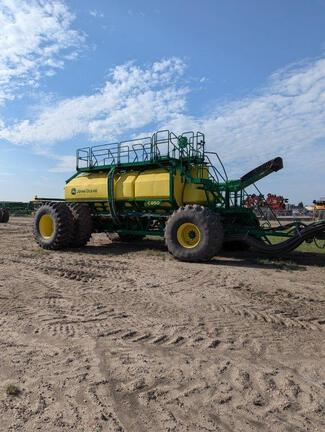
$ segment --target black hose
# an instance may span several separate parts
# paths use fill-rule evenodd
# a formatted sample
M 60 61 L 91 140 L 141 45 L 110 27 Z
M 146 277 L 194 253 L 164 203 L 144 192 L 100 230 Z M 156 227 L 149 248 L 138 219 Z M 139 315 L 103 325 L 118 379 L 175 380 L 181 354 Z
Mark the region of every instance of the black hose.
M 262 239 L 256 238 L 250 235 L 238 235 L 230 236 L 232 240 L 237 240 L 244 241 L 255 250 L 267 254 L 272 254 L 276 255 L 291 251 L 295 249 L 302 243 L 306 240 L 320 236 L 322 236 L 325 231 L 325 221 L 319 221 L 321 222 L 316 222 L 307 226 L 301 230 L 295 235 L 284 241 L 280 243 L 272 244 L 268 244 L 264 241 Z

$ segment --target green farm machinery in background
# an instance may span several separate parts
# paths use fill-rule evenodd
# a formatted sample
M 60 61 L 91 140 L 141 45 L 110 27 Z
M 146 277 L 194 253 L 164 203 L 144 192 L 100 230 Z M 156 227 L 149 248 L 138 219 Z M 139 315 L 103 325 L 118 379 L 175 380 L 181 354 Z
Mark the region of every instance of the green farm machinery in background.
M 33 214 L 34 208 L 34 204 L 31 202 L 20 202 L 2 201 L 4 202 L 0 202 L 0 223 L 6 223 L 9 221 L 10 215 L 15 216 L 27 216 Z
M 207 261 L 217 254 L 224 245 L 236 248 L 250 247 L 263 253 L 280 254 L 294 249 L 304 241 L 310 241 L 315 238 L 325 238 L 325 220 L 308 225 L 298 222 L 273 227 L 270 223 L 261 224 L 253 209 L 245 207 L 246 189 L 271 173 L 283 168 L 282 158 L 278 157 L 259 166 L 236 180 L 230 180 L 217 153 L 206 151 L 204 133 L 187 132 L 178 136 L 167 130 L 157 132 L 150 137 L 78 149 L 76 172 L 65 184 L 65 200 L 51 199 L 37 199 L 40 206 L 34 219 L 34 236 L 39 245 L 46 249 L 56 249 L 85 246 L 93 232 L 117 233 L 122 241 L 142 240 L 146 235 L 164 237 L 168 250 L 175 258 L 186 261 Z M 271 243 L 270 238 L 281 238 L 279 242 Z

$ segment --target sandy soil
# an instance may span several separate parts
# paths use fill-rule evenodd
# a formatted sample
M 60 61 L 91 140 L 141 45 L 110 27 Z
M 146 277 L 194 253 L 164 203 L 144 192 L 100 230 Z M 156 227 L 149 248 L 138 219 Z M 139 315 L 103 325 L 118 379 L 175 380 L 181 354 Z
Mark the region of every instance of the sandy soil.
M 105 235 L 95 235 L 90 245 L 82 250 L 59 252 L 46 252 L 37 247 L 31 236 L 31 218 L 13 218 L 9 224 L 0 226 L 0 431 L 125 431 L 129 432 L 162 431 L 325 431 L 325 266 L 325 257 L 297 257 L 298 265 L 275 266 L 258 260 L 253 255 L 219 256 L 209 264 L 192 264 L 176 262 L 167 254 L 162 243 L 146 241 L 132 245 L 110 242 Z M 7 394 L 10 383 L 21 391 L 15 396 Z

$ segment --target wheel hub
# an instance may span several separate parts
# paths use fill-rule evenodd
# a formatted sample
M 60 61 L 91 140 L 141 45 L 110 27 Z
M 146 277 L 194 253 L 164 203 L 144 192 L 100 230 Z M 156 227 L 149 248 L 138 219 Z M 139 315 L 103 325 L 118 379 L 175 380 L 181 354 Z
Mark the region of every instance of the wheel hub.
M 180 225 L 177 231 L 177 239 L 180 245 L 184 247 L 185 248 L 192 248 L 196 247 L 199 243 L 201 239 L 201 233 L 199 229 L 195 224 L 191 223 L 182 223 L 184 224 Z
M 48 214 L 46 214 L 42 216 L 39 221 L 39 231 L 41 235 L 44 239 L 48 239 L 53 235 L 54 231 L 54 226 L 55 226 L 53 218 Z

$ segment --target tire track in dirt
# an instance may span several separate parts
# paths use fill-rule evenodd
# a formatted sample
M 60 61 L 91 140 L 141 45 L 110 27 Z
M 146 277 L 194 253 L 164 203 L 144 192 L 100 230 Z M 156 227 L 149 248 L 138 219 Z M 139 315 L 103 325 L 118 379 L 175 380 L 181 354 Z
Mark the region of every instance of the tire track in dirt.
M 143 347 L 148 344 L 153 348 L 161 348 L 189 350 L 193 353 L 193 349 L 201 351 L 217 349 L 223 351 L 229 349 L 233 349 L 234 335 L 232 331 L 230 337 L 224 330 L 225 326 L 229 331 L 229 326 L 224 322 L 226 317 L 220 317 L 219 321 L 215 320 L 204 320 L 201 322 L 185 322 L 181 325 L 164 325 L 134 327 L 128 326 L 118 326 L 102 330 L 97 336 L 99 338 L 108 339 L 118 344 L 129 345 L 131 350 L 134 345 L 140 344 Z M 263 338 L 271 337 L 274 333 L 270 328 L 269 331 L 264 331 Z M 215 324 L 219 324 L 217 330 L 215 331 Z M 256 337 L 252 331 L 251 337 Z
M 220 305 L 216 310 L 220 310 L 226 314 L 238 315 L 244 319 L 250 319 L 264 322 L 270 324 L 274 324 L 286 327 L 287 328 L 291 328 L 293 327 L 306 330 L 322 331 L 322 327 L 316 323 L 312 323 L 293 318 L 283 316 L 283 315 L 270 312 L 264 311 L 255 310 L 251 307 L 243 305 Z
M 87 398 L 88 388 L 87 380 L 98 381 L 97 368 L 89 359 L 89 349 L 85 350 L 74 344 L 69 343 L 60 348 L 48 344 L 34 338 L 33 343 L 29 340 L 27 344 L 0 344 L 2 351 L 10 361 L 4 366 L 16 372 L 17 378 L 24 377 L 24 384 L 21 390 L 19 404 L 9 398 L 1 400 L 0 409 L 4 412 L 10 412 L 10 427 L 5 429 L 9 431 L 28 430 L 32 431 L 44 429 L 44 424 L 50 430 L 98 430 L 102 427 L 101 422 L 96 422 L 96 416 L 100 417 L 101 410 Z M 26 364 L 20 360 L 28 354 L 28 368 L 26 371 Z M 80 404 L 80 398 L 83 394 L 86 399 L 85 404 Z M 90 415 L 82 416 L 85 408 L 89 410 Z M 49 416 L 49 405 L 51 410 L 51 415 Z
M 94 295 L 92 299 L 84 291 L 80 296 L 80 282 L 86 285 L 94 280 L 93 273 L 85 274 L 93 277 L 86 280 L 84 271 L 82 280 L 78 280 L 74 275 L 81 270 L 68 271 L 67 268 L 56 264 L 44 266 L 39 263 L 44 260 L 37 258 L 38 265 L 35 265 L 34 259 L 26 258 L 16 258 L 10 259 L 11 264 L 23 263 L 26 269 L 23 277 L 32 278 L 36 286 L 42 286 L 42 292 L 33 293 L 33 298 L 36 299 L 36 304 L 32 308 L 34 334 L 45 334 L 56 337 L 80 337 L 81 334 L 97 334 L 102 328 L 104 322 L 108 325 L 107 321 L 110 319 L 114 320 L 114 325 L 116 320 L 129 318 L 124 310 L 115 312 L 113 308 L 106 308 L 100 301 L 105 300 L 105 295 L 101 294 Z M 62 277 L 68 279 L 76 284 L 69 286 L 69 295 L 60 283 Z M 31 272 L 31 262 L 37 270 Z M 122 280 L 122 271 L 118 273 L 118 279 Z M 41 274 L 39 284 L 37 282 L 37 274 Z M 7 298 L 4 307 L 8 309 L 8 301 Z
M 89 298 L 86 294 L 82 299 L 81 303 L 81 307 L 83 319 L 78 317 L 72 322 L 62 321 L 48 323 L 38 331 L 42 333 L 47 332 L 51 335 L 56 336 L 66 336 L 71 337 L 78 336 L 84 332 L 91 335 L 95 335 L 101 330 L 101 334 L 105 334 L 102 331 L 104 325 L 108 328 L 108 333 L 113 332 L 116 336 L 117 330 L 112 330 L 112 326 L 115 322 L 108 321 L 108 316 L 104 316 L 106 312 L 102 311 L 97 311 L 87 312 L 82 305 L 85 302 L 89 302 Z M 159 346 L 179 346 L 186 345 L 186 347 L 205 345 L 206 348 L 215 348 L 221 344 L 219 339 L 211 338 L 207 340 L 204 336 L 185 336 L 181 334 L 170 335 L 162 333 L 154 334 L 141 326 L 134 327 L 130 330 L 124 329 L 119 331 L 121 340 L 133 342 L 132 336 L 136 336 L 137 340 Z M 230 306 L 220 306 L 217 308 L 218 312 L 229 317 L 234 315 L 242 317 L 244 320 L 248 319 L 262 322 L 265 324 L 274 324 L 283 326 L 286 328 L 294 327 L 309 330 L 320 330 L 320 328 L 313 324 L 262 311 L 257 311 L 247 306 L 243 307 L 240 305 L 234 305 Z M 236 331 L 236 327 L 240 326 L 237 319 L 232 321 L 223 317 L 218 322 L 220 328 L 226 327 Z M 162 301 L 158 304 L 142 303 L 141 307 L 148 309 L 152 312 L 163 311 Z M 191 275 L 186 278 L 180 278 L 168 285 L 158 287 L 163 290 L 172 286 L 182 285 L 193 276 Z M 201 272 L 202 278 L 206 283 L 207 286 L 215 286 L 214 278 L 210 280 L 205 277 L 205 272 Z M 52 272 L 50 277 L 62 277 L 62 273 L 65 269 L 61 267 L 59 272 Z M 108 294 L 111 300 L 115 298 L 114 294 L 118 297 L 122 293 L 119 289 L 114 293 Z M 122 318 L 126 313 L 126 309 L 124 309 L 114 317 L 115 319 Z M 105 295 L 97 293 L 97 301 L 105 299 Z M 254 329 L 250 332 L 252 337 L 256 337 Z M 74 305 L 74 314 L 78 316 L 78 311 Z M 168 309 L 170 309 L 170 305 L 167 298 L 166 304 Z M 96 318 L 97 314 L 101 315 L 101 319 Z M 135 324 L 138 324 L 139 319 L 135 319 Z M 272 338 L 272 330 L 268 335 Z
M 250 425 L 250 430 L 268 430 L 265 420 L 273 412 L 279 413 L 279 419 L 273 419 L 274 430 L 284 431 L 288 425 L 283 423 L 283 418 L 280 413 L 288 411 L 293 414 L 291 425 L 297 430 L 304 430 L 305 417 L 312 415 L 316 426 L 322 420 L 320 396 L 325 393 L 321 386 L 307 380 L 305 376 L 296 374 L 292 376 L 292 370 L 279 365 L 268 365 L 259 357 L 253 362 L 248 359 L 238 366 L 236 351 L 218 351 L 217 363 L 215 355 L 207 356 L 206 350 L 181 351 L 182 357 L 174 350 L 168 350 L 168 356 L 161 354 L 165 348 L 163 344 L 154 346 L 152 341 L 149 351 L 143 350 L 145 358 L 150 358 L 150 368 L 155 380 L 137 377 L 142 376 L 135 359 L 140 355 L 138 350 L 131 349 L 126 352 L 121 348 L 120 354 L 113 364 L 110 355 L 102 351 L 101 355 L 103 363 L 107 357 L 110 367 L 110 384 L 116 385 L 117 403 L 121 400 L 129 400 L 139 405 L 136 411 L 150 407 L 148 418 L 154 419 L 161 430 L 167 430 L 168 412 L 172 409 L 174 422 L 173 426 L 175 430 L 182 430 L 183 425 L 192 430 L 231 431 L 241 429 L 243 419 L 241 410 L 245 410 L 246 426 Z M 229 420 L 220 428 L 220 421 L 213 423 L 215 409 L 220 417 Z M 131 331 L 120 336 L 130 341 L 136 336 Z M 160 358 L 164 359 L 162 364 Z
M 41 316 L 41 320 L 44 324 L 37 328 L 34 333 L 47 333 L 51 336 L 66 337 L 77 337 L 84 332 L 91 335 L 96 335 L 104 325 L 108 328 L 108 333 L 112 331 L 112 326 L 116 323 L 108 321 L 107 311 L 86 311 L 84 305 L 90 299 L 86 294 L 80 300 L 82 318 L 78 316 L 78 307 L 74 301 L 73 313 L 75 320 L 71 319 L 71 311 L 67 311 L 64 306 L 65 302 L 61 299 L 59 307 L 63 315 L 68 312 L 70 316 L 70 320 L 57 320 L 57 309 L 54 317 Z M 125 341 L 130 339 L 133 334 L 140 341 L 150 342 L 154 345 L 171 346 L 195 346 L 202 345 L 204 341 L 207 348 L 220 346 L 220 340 L 212 338 L 208 341 L 202 336 L 187 336 L 181 334 L 167 335 L 163 333 L 153 334 L 141 325 L 132 329 L 121 334 L 120 338 Z M 257 311 L 247 306 L 219 306 L 217 310 L 228 316 L 233 315 L 241 316 L 244 320 L 248 319 L 260 321 L 267 324 L 275 324 L 289 328 L 293 327 L 310 330 L 321 330 L 318 326 L 314 324 L 284 317 L 278 314 L 273 314 L 269 312 Z M 201 271 L 194 272 L 186 277 L 178 278 L 168 284 L 158 285 L 161 291 L 179 286 L 183 287 L 193 276 L 197 277 L 200 287 L 200 279 L 208 287 L 215 287 L 215 277 L 206 277 L 206 271 Z M 38 266 L 38 270 L 50 276 L 58 278 L 62 277 L 78 281 L 74 275 L 81 271 L 77 269 L 69 273 L 65 267 L 56 264 L 49 266 Z M 142 302 L 141 306 L 153 313 L 164 311 L 162 301 L 156 303 Z M 222 319 L 217 323 L 224 327 L 235 329 L 238 324 L 238 320 L 231 321 Z M 111 300 L 120 296 L 122 290 L 118 289 L 113 293 L 106 293 Z M 114 319 L 123 318 L 126 313 L 126 309 L 114 315 Z M 97 293 L 96 301 L 103 300 L 106 295 Z M 73 264 L 83 265 L 83 260 L 72 260 Z M 167 298 L 165 308 L 170 310 L 171 306 Z M 30 265 L 30 259 L 25 260 L 25 264 Z M 89 280 L 81 280 L 81 282 L 89 282 Z M 254 337 L 254 330 L 250 333 Z M 95 318 L 101 314 L 101 318 Z M 134 324 L 138 324 L 138 318 Z M 153 288 L 147 287 L 148 291 Z M 139 296 L 135 296 L 136 301 Z
M 121 407 L 120 400 L 128 401 L 138 407 L 135 411 L 135 417 L 140 411 L 142 424 L 154 419 L 159 430 L 168 430 L 172 418 L 174 430 L 182 430 L 183 425 L 192 430 L 241 430 L 242 420 L 241 410 L 245 409 L 246 420 L 256 426 L 259 422 L 259 428 L 251 430 L 268 430 L 264 421 L 271 411 L 282 412 L 287 410 L 295 412 L 294 424 L 297 430 L 303 430 L 304 418 L 309 413 L 319 410 L 320 406 L 312 395 L 321 393 L 321 389 L 298 378 L 293 378 L 290 371 L 266 366 L 260 361 L 243 363 L 241 366 L 237 366 L 234 355 L 228 352 L 226 357 L 219 353 L 217 363 L 214 355 L 210 361 L 205 352 L 197 351 L 181 357 L 174 351 L 169 351 L 168 356 L 163 356 L 165 362 L 160 363 L 161 356 L 159 355 L 164 348 L 158 346 L 155 350 L 145 351 L 144 358 L 150 359 L 151 377 L 137 378 L 142 375 L 135 360 L 139 355 L 137 351 L 121 351 L 114 360 L 111 355 L 102 350 L 101 355 L 105 368 L 110 370 L 110 392 L 115 387 L 116 404 Z M 228 429 L 220 428 L 220 421 L 214 423 L 212 413 L 217 409 L 221 417 L 229 420 Z M 274 430 L 286 430 L 277 427 L 284 421 L 280 419 Z M 171 419 L 168 414 L 171 408 L 173 415 Z M 195 373 L 192 367 L 196 364 Z
M 274 273 L 274 284 L 263 284 L 271 273 L 255 267 L 180 263 L 163 256 L 153 256 L 132 250 L 124 255 L 107 254 L 98 247 L 60 252 L 46 252 L 36 249 L 31 237 L 26 241 L 17 228 L 18 236 L 11 234 L 3 243 L 0 261 L 5 271 L 0 274 L 0 322 L 6 345 L 1 344 L 1 363 L 6 374 L 23 383 L 23 397 L 16 401 L 0 400 L 0 415 L 13 425 L 11 430 L 37 430 L 46 427 L 50 430 L 175 431 L 212 431 L 267 430 L 271 427 L 280 432 L 291 429 L 296 431 L 321 430 L 324 423 L 323 407 L 325 380 L 322 348 L 324 333 L 319 330 L 321 318 L 322 302 L 315 309 L 309 306 L 310 299 L 323 300 L 317 287 L 308 285 L 309 274 L 314 284 L 324 273 L 308 269 L 303 273 Z M 296 280 L 300 281 L 299 292 L 293 306 L 283 300 L 286 288 L 294 294 Z M 14 341 L 24 342 L 24 347 Z
M 54 277 L 83 282 L 87 283 L 102 279 L 102 280 L 117 281 L 127 284 L 134 283 L 134 279 L 129 279 L 124 275 L 128 267 L 120 267 L 116 264 L 112 265 L 106 270 L 102 262 L 96 260 L 94 263 L 90 261 L 67 259 L 58 261 L 54 258 L 48 257 L 41 258 L 28 255 L 17 255 L 19 256 L 7 257 L 5 261 L 21 265 L 28 269 L 33 268 L 37 272 Z M 93 270 L 84 270 L 93 267 Z
M 305 313 L 301 318 L 287 316 L 291 314 L 291 309 L 283 312 L 273 312 L 269 310 L 265 310 L 265 303 L 261 305 L 261 298 L 254 296 L 254 293 L 249 292 L 249 299 L 244 293 L 245 283 L 238 286 L 226 277 L 223 277 L 222 284 L 218 286 L 215 281 L 210 275 L 205 279 L 205 275 L 203 271 L 202 278 L 202 283 L 205 280 L 204 286 L 207 290 L 210 288 L 217 289 L 218 295 L 218 303 L 226 303 L 221 305 L 211 305 L 211 311 L 218 311 L 227 314 L 239 316 L 245 319 L 250 319 L 266 323 L 279 325 L 288 328 L 293 327 L 308 330 L 319 331 L 323 331 L 324 318 L 321 313 L 318 317 L 312 310 L 310 315 Z M 312 301 L 309 297 L 298 296 L 299 301 L 305 303 L 308 307 Z M 272 295 L 268 293 L 263 293 L 263 300 L 268 296 L 274 298 L 279 302 L 279 291 Z M 312 300 L 321 305 L 324 303 L 324 300 Z M 238 297 L 243 299 L 240 305 L 233 302 L 238 301 Z M 244 304 L 249 300 L 252 304 Z M 281 310 L 285 309 L 283 303 Z M 200 286 L 200 279 L 197 284 Z M 236 288 L 235 292 L 231 289 Z M 321 311 L 325 309 L 320 307 Z

